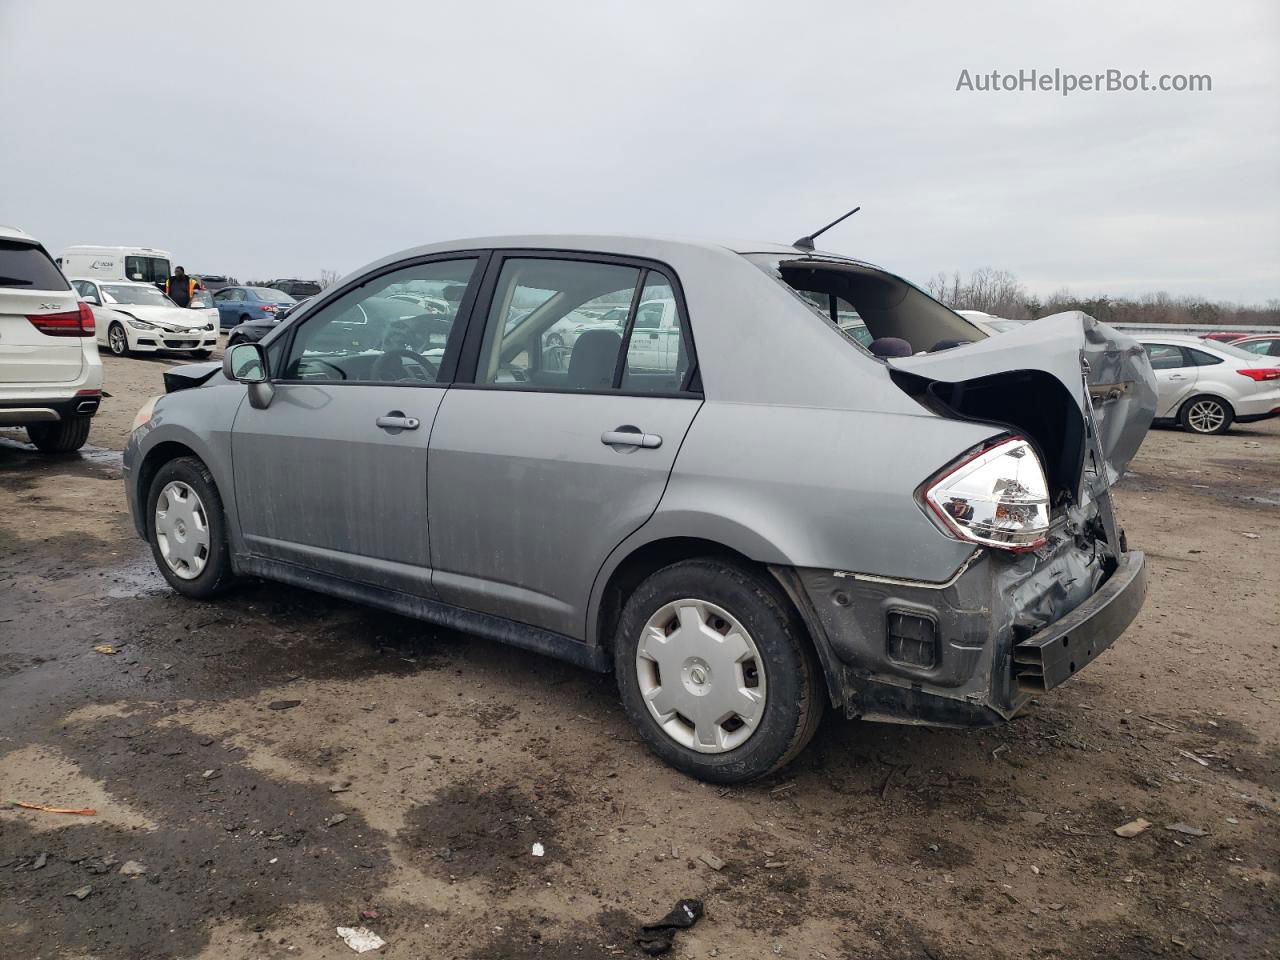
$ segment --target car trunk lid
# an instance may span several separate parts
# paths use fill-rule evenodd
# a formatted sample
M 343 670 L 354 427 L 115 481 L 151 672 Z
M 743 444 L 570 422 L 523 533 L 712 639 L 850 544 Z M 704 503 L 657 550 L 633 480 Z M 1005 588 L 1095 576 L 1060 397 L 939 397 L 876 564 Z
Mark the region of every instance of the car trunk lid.
M 1117 481 L 1143 441 L 1156 410 L 1156 383 L 1142 345 L 1078 310 L 1047 317 L 1001 335 L 939 352 L 888 360 L 893 378 L 899 386 L 941 415 L 1004 425 L 1029 437 L 1041 450 L 1056 500 L 1083 502 L 1098 498 Z

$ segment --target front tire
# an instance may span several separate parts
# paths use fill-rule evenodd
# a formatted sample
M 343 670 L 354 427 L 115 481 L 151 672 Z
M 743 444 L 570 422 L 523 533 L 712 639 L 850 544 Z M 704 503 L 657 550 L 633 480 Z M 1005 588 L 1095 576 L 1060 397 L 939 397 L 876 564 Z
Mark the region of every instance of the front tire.
M 1234 410 L 1227 401 L 1214 396 L 1203 395 L 1192 398 L 1184 403 L 1179 414 L 1180 425 L 1189 432 L 1205 435 L 1213 435 L 1225 433 L 1234 422 Z
M 614 643 L 615 669 L 623 708 L 650 748 L 667 763 L 693 777 L 713 783 L 741 783 L 762 777 L 786 765 L 806 746 L 816 730 L 825 705 L 821 673 L 804 627 L 780 588 L 767 577 L 748 566 L 716 558 L 699 558 L 664 567 L 642 582 L 625 603 Z
M 28 425 L 26 431 L 31 442 L 39 451 L 47 453 L 68 453 L 80 449 L 86 442 L 90 431 L 91 417 L 85 416 L 71 416 L 54 423 L 44 423 Z
M 146 499 L 147 537 L 160 572 L 174 589 L 187 597 L 204 600 L 221 592 L 234 580 L 227 543 L 224 509 L 213 478 L 203 462 L 193 457 L 183 457 L 169 461 L 159 468 L 152 480 Z
M 112 354 L 118 357 L 124 357 L 130 353 L 127 334 L 120 322 L 113 322 L 110 326 L 108 332 L 108 345 Z

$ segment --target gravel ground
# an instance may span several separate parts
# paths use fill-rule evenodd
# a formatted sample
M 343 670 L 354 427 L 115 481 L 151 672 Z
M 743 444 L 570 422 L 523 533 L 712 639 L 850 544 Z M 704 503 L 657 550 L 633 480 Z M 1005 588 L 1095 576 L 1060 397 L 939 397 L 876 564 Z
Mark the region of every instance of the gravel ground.
M 36 456 L 18 431 L 0 430 L 0 798 L 98 811 L 94 817 L 0 809 L 0 955 L 31 958 L 350 957 L 334 927 L 365 925 L 386 939 L 385 956 L 505 960 L 637 956 L 635 925 L 662 916 L 682 897 L 702 898 L 707 916 L 677 938 L 674 957 L 915 958 L 1280 957 L 1280 423 L 1243 426 L 1220 438 L 1153 431 L 1117 495 L 1131 544 L 1149 552 L 1152 590 L 1140 619 L 1106 655 L 1005 728 L 967 733 L 827 720 L 808 752 L 774 780 L 726 791 L 683 778 L 649 756 L 626 724 L 609 679 L 484 641 L 279 585 L 250 582 L 213 604 L 184 601 L 167 589 L 125 516 L 118 454 L 134 413 L 172 359 L 105 359 L 109 397 L 82 454 L 59 459 Z M 1126 840 L 1112 830 L 1141 816 L 1151 828 Z

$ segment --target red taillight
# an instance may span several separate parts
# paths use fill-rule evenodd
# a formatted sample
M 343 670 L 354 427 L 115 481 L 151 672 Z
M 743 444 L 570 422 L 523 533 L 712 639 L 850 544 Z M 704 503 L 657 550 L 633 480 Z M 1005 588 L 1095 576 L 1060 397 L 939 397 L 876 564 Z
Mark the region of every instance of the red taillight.
M 1260 382 L 1280 379 L 1280 369 L 1274 368 L 1249 368 L 1245 369 L 1238 369 L 1236 372 L 1253 380 Z
M 90 336 L 95 334 L 94 315 L 86 303 L 80 302 L 77 310 L 52 314 L 36 315 L 28 315 L 27 318 L 37 330 L 46 335 L 71 337 Z
M 261 306 L 262 311 L 268 313 L 273 313 L 278 309 L 273 305 L 267 304 Z

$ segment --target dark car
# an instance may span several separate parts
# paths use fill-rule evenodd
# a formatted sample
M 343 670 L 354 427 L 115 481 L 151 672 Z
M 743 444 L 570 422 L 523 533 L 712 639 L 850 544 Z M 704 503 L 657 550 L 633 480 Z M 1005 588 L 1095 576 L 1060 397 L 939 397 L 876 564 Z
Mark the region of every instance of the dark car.
M 270 282 L 267 286 L 281 291 L 298 300 L 315 296 L 323 290 L 318 282 L 293 279 L 278 279 Z
M 191 274 L 207 291 L 214 292 L 229 286 L 238 285 L 239 281 L 236 278 L 225 275 L 201 274 Z
M 275 328 L 277 324 L 285 319 L 311 298 L 284 307 L 273 315 L 241 323 L 233 328 L 229 333 L 227 347 L 231 346 L 241 342 L 256 342 L 260 340 Z

